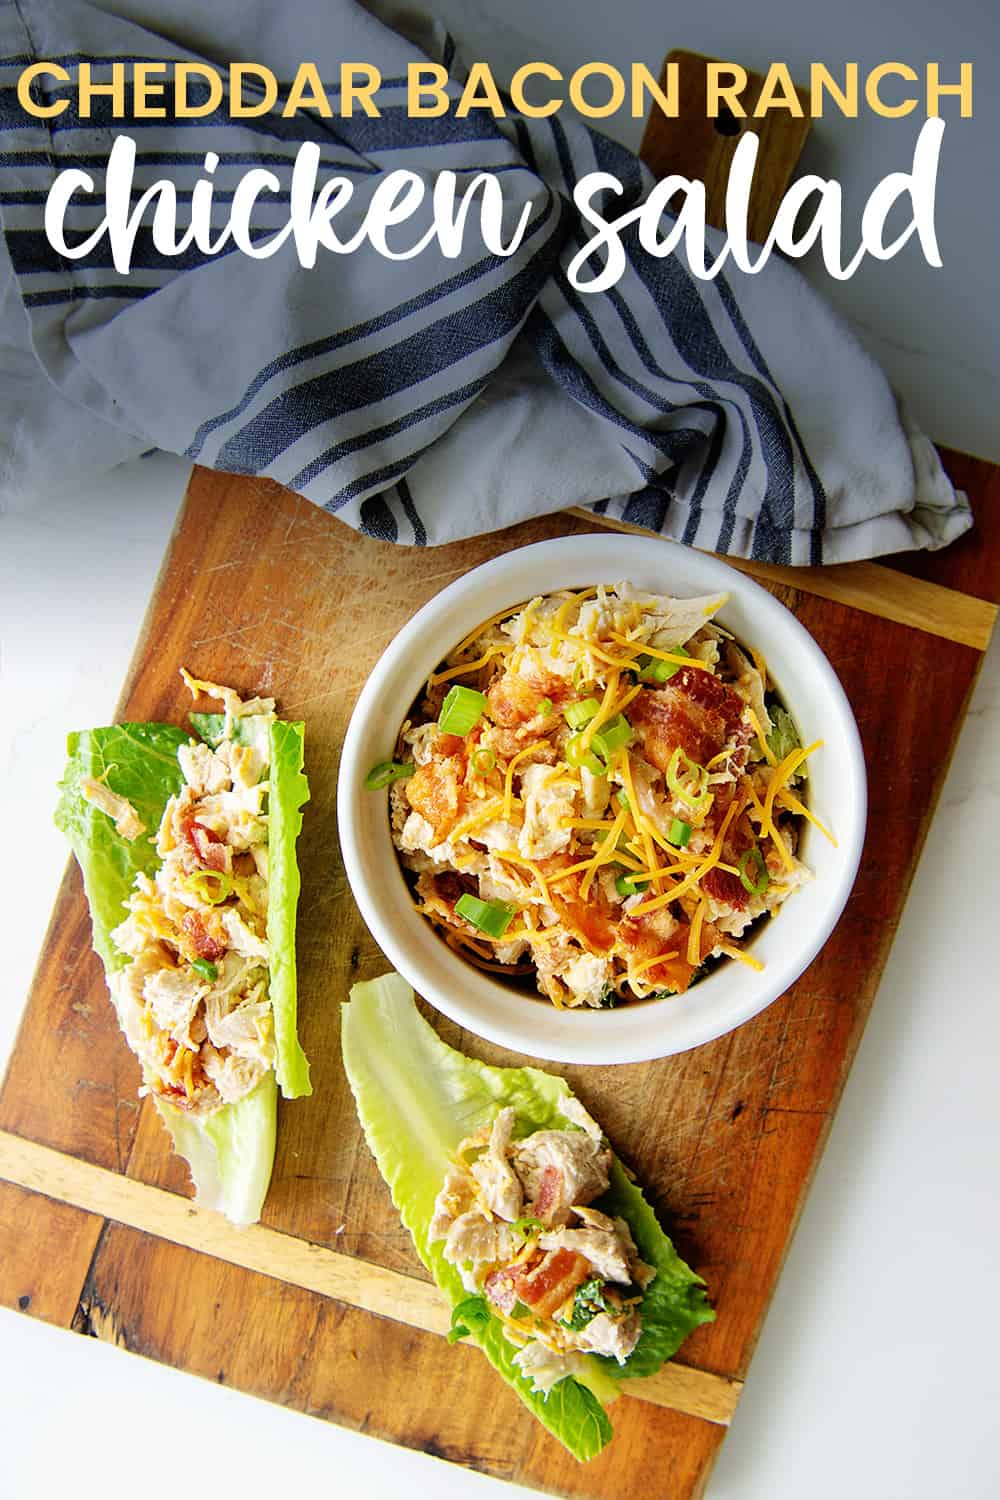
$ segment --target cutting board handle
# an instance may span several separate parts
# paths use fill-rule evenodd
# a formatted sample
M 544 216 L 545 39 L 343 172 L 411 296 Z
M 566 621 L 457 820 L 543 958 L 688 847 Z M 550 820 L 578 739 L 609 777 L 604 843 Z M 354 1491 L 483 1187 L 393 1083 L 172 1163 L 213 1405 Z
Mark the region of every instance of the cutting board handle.
M 707 113 L 707 63 L 719 61 L 684 49 L 668 53 L 660 77 L 661 88 L 666 92 L 668 67 L 676 65 L 679 115 L 672 119 L 655 107 L 651 110 L 639 154 L 658 179 L 674 173 L 705 182 L 707 222 L 717 228 L 725 228 L 725 201 L 730 165 L 738 143 L 749 128 L 760 137 L 760 149 L 750 197 L 749 238 L 757 243 L 766 239 L 800 157 L 810 129 L 807 92 L 797 89 L 805 111 L 800 120 L 782 111 L 771 110 L 758 121 L 751 114 L 764 86 L 764 76 L 751 71 L 740 97 L 748 118 L 739 120 L 729 111 L 712 120 Z

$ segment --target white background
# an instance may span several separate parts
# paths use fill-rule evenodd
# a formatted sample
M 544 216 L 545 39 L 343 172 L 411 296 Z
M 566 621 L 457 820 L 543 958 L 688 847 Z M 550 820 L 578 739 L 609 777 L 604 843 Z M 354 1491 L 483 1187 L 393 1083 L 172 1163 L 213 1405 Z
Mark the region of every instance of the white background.
M 744 1397 L 708 1490 L 712 1500 L 841 1500 L 845 1492 L 881 1500 L 992 1500 L 1000 1491 L 1000 1462 L 994 1441 L 998 1207 L 994 1107 L 1000 1038 L 1000 867 L 998 861 L 1000 650 L 988 657 L 876 1004 L 756 1355 Z M 493 1481 L 264 1405 L 20 1316 L 0 1313 L 0 1498 L 24 1500 L 71 1492 L 76 1500 L 177 1499 L 179 1486 L 207 1495 L 273 1496 L 323 1491 L 396 1497 L 401 1487 L 440 1497 L 511 1493 Z M 0 586 L 3 615 L 4 976 L 0 1060 L 9 1048 L 66 855 L 50 817 L 67 729 L 106 721 L 113 708 L 186 478 L 183 463 L 158 457 L 0 519 Z M 939 207 L 946 270 L 932 274 L 914 252 L 831 290 L 935 438 L 997 458 L 997 104 L 980 85 L 974 124 L 949 127 Z M 756 64 L 782 57 L 800 73 L 802 60 L 975 59 L 982 70 L 997 56 L 998 26 L 988 6 L 845 2 L 810 14 L 806 31 L 800 6 L 722 4 L 677 18 L 642 0 L 569 8 L 505 0 L 504 14 L 532 43 L 472 17 L 481 55 L 550 58 L 562 66 L 593 59 L 651 61 L 677 43 Z M 917 126 L 830 120 L 817 127 L 808 166 L 843 178 L 849 210 L 885 172 L 904 166 Z M 437 7 L 454 17 L 469 6 L 451 0 Z

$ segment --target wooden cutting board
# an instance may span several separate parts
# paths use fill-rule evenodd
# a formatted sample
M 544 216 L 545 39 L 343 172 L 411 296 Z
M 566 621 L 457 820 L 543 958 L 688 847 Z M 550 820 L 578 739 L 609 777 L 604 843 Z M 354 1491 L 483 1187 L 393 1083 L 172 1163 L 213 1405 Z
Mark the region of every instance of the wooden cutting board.
M 558 516 L 436 550 L 405 550 L 363 538 L 277 485 L 196 470 L 147 615 L 120 705 L 120 718 L 180 720 L 188 706 L 176 667 L 276 695 L 285 716 L 305 718 L 311 795 L 303 836 L 299 958 L 303 1042 L 312 1064 L 315 1095 L 281 1107 L 275 1171 L 262 1226 L 242 1232 L 189 1205 L 189 1185 L 149 1104 L 137 1101 L 138 1068 L 116 1030 L 75 866 L 66 873 L 0 1101 L 0 1300 L 25 1312 L 294 1408 L 553 1493 L 609 1498 L 629 1489 L 684 1500 L 701 1492 L 736 1401 L 815 1164 L 871 1004 L 1000 601 L 1000 468 L 949 452 L 945 464 L 973 500 L 978 528 L 943 554 L 816 570 L 747 567 L 794 611 L 832 660 L 854 705 L 869 762 L 872 826 L 878 829 L 838 930 L 796 987 L 733 1034 L 678 1058 L 608 1070 L 562 1069 L 647 1187 L 682 1254 L 704 1275 L 719 1317 L 685 1343 L 680 1360 L 616 1404 L 614 1443 L 593 1463 L 579 1467 L 533 1420 L 473 1347 L 445 1345 L 446 1317 L 363 1143 L 338 1054 L 339 1005 L 352 983 L 387 968 L 353 903 L 338 852 L 334 801 L 339 748 L 354 700 L 376 657 L 411 614 L 451 580 L 490 557 L 541 538 L 599 528 L 594 517 Z M 477 1057 L 503 1063 L 518 1059 L 435 1017 L 443 1037 Z M 705 138 L 691 149 L 703 165 L 729 141 Z

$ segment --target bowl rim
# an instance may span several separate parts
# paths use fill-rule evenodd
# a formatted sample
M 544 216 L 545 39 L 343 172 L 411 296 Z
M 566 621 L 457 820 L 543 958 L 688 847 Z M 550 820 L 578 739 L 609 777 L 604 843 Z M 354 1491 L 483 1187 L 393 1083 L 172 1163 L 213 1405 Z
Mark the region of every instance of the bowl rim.
M 719 559 L 652 534 L 647 537 L 611 532 L 577 534 L 516 547 L 468 571 L 433 596 L 402 626 L 370 672 L 352 712 L 342 750 L 337 786 L 337 811 L 341 851 L 350 887 L 368 928 L 390 963 L 438 1010 L 481 1037 L 522 1054 L 551 1061 L 600 1065 L 644 1061 L 685 1051 L 728 1033 L 772 1004 L 800 977 L 833 932 L 853 886 L 864 845 L 867 810 L 865 763 L 858 727 L 838 676 L 815 640 L 783 604 L 749 577 Z M 769 957 L 764 978 L 733 960 L 688 992 L 701 1001 L 718 973 L 740 970 L 741 982 L 715 987 L 712 1005 L 683 1006 L 686 997 L 641 1001 L 610 1010 L 558 1010 L 545 1000 L 518 995 L 519 1007 L 509 1005 L 515 991 L 471 966 L 446 946 L 410 901 L 385 814 L 385 847 L 392 859 L 393 880 L 368 853 L 363 825 L 373 796 L 387 797 L 364 790 L 363 777 L 380 755 L 371 751 L 372 726 L 392 678 L 411 677 L 410 705 L 426 675 L 467 631 L 497 612 L 474 607 L 481 592 L 505 586 L 499 609 L 514 608 L 536 593 L 629 577 L 629 569 L 649 572 L 654 545 L 657 571 L 697 575 L 697 583 L 680 582 L 675 597 L 722 591 L 795 644 L 792 653 L 818 680 L 841 757 L 836 774 L 846 790 L 843 823 L 838 822 L 838 860 L 822 913 L 787 954 Z M 551 562 L 553 570 L 580 574 L 572 586 L 557 575 L 544 589 L 525 587 L 517 579 Z M 669 1045 L 665 1045 L 654 1019 L 659 1006 L 671 1010 Z M 441 635 L 439 626 L 460 606 L 467 626 Z M 402 916 L 392 907 L 401 890 L 407 900 Z

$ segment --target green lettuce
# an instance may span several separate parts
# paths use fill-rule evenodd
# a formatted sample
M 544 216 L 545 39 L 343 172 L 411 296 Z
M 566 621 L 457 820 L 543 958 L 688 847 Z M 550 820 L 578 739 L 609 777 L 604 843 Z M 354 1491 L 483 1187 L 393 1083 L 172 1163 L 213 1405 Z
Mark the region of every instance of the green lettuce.
M 270 726 L 269 856 L 268 870 L 269 888 L 267 935 L 271 953 L 269 991 L 274 1021 L 277 1080 L 285 1099 L 311 1094 L 309 1065 L 297 1036 L 297 997 L 295 949 L 296 912 L 300 890 L 300 878 L 295 849 L 303 819 L 301 810 L 310 795 L 304 771 L 304 724 L 276 720 Z
M 585 1374 L 560 1381 L 547 1396 L 535 1392 L 514 1362 L 515 1350 L 503 1336 L 501 1321 L 490 1313 L 485 1322 L 462 1285 L 457 1269 L 444 1261 L 442 1243 L 428 1240 L 434 1202 L 452 1155 L 462 1139 L 493 1119 L 501 1107 L 515 1108 L 517 1136 L 542 1128 L 567 1128 L 560 1104 L 571 1092 L 565 1080 L 531 1067 L 497 1068 L 469 1058 L 444 1044 L 417 1012 L 411 988 L 399 975 L 389 973 L 376 981 L 355 985 L 343 1010 L 342 1048 L 346 1070 L 367 1140 L 420 1257 L 450 1301 L 459 1327 L 464 1327 L 524 1403 L 579 1461 L 592 1458 L 609 1442 L 613 1431 L 604 1407 L 616 1398 L 619 1379 L 654 1373 L 698 1324 L 713 1319 L 700 1279 L 680 1260 L 639 1190 L 615 1160 L 610 1188 L 596 1206 L 627 1219 L 642 1258 L 657 1267 L 657 1276 L 642 1299 L 643 1334 L 633 1355 L 620 1367 L 615 1360 L 587 1355 Z
M 205 1117 L 193 1117 L 160 1097 L 155 1098 L 156 1109 L 171 1136 L 175 1152 L 188 1162 L 199 1206 L 220 1212 L 237 1225 L 257 1223 L 268 1191 L 276 1146 L 277 1088 L 274 1072 L 267 1072 L 251 1093 Z
M 60 786 L 54 821 L 68 838 L 81 869 L 92 922 L 94 946 L 110 976 L 131 961 L 114 946 L 110 934 L 127 916 L 127 903 L 138 873 L 154 876 L 159 865 L 154 841 L 167 801 L 181 790 L 184 780 L 176 754 L 191 736 L 173 724 L 142 723 L 118 725 L 70 734 L 67 742 L 68 762 Z M 207 1117 L 194 1117 L 158 1098 L 155 1104 L 178 1153 L 189 1162 L 199 1204 L 222 1212 L 238 1224 L 258 1220 L 272 1172 L 276 1133 L 276 1075 L 268 1073 L 251 1094 Z M 308 1066 L 296 1036 L 294 937 L 299 882 L 294 850 L 308 788 L 301 773 L 303 726 L 279 723 L 272 726 L 272 781 L 269 796 L 270 838 L 268 938 L 274 944 L 271 968 L 278 1078 L 289 1095 L 309 1092 Z M 110 817 L 85 799 L 80 788 L 83 776 L 102 780 L 131 803 L 147 831 L 132 841 L 119 836 Z
M 267 715 L 247 715 L 232 721 L 231 737 L 236 743 L 255 746 L 270 761 L 269 822 L 269 889 L 267 934 L 271 955 L 269 990 L 274 1020 L 277 1080 L 285 1099 L 311 1095 L 309 1065 L 297 1036 L 297 995 L 295 953 L 296 912 L 300 889 L 300 877 L 294 849 L 302 824 L 301 808 L 309 798 L 308 780 L 304 775 L 304 724 L 273 720 Z M 223 741 L 225 730 L 224 714 L 191 713 L 190 720 L 199 736 L 214 749 Z
M 81 869 L 92 922 L 94 947 L 109 974 L 124 967 L 130 960 L 113 946 L 109 934 L 127 915 L 127 901 L 139 872 L 153 876 L 160 863 L 153 844 L 166 802 L 184 785 L 176 750 L 191 738 L 176 726 L 152 723 L 121 725 L 69 734 L 67 745 L 68 761 L 60 787 L 54 821 L 69 840 Z M 79 784 L 84 776 L 106 781 L 111 790 L 128 798 L 147 831 L 131 842 L 117 833 L 111 818 L 83 797 Z

